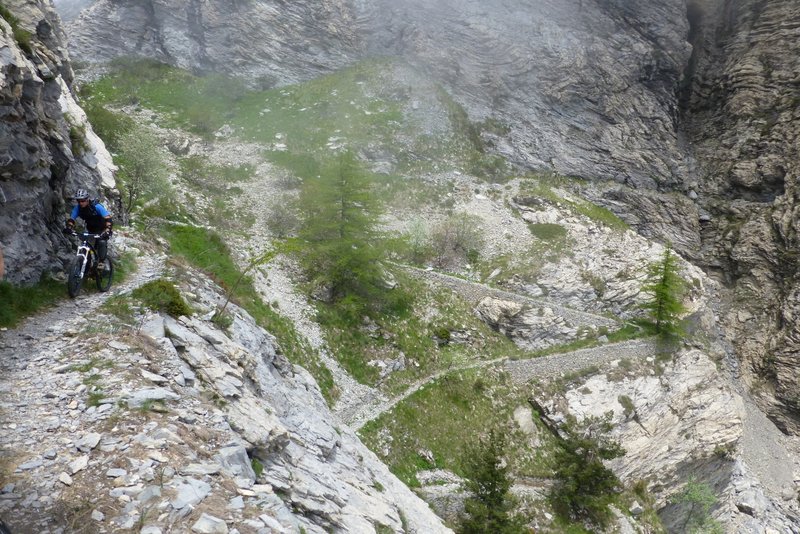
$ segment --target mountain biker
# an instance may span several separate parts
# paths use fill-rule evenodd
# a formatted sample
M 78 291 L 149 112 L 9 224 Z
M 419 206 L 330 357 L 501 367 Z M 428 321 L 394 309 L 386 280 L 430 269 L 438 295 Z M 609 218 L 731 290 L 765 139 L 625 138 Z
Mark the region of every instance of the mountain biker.
M 88 190 L 82 189 L 78 189 L 73 197 L 78 203 L 73 207 L 70 218 L 67 220 L 64 232 L 69 234 L 73 232 L 77 217 L 83 219 L 87 232 L 100 235 L 100 239 L 96 239 L 94 244 L 100 264 L 105 261 L 107 253 L 107 241 L 112 235 L 112 218 L 110 214 L 104 206 L 95 200 L 89 198 Z

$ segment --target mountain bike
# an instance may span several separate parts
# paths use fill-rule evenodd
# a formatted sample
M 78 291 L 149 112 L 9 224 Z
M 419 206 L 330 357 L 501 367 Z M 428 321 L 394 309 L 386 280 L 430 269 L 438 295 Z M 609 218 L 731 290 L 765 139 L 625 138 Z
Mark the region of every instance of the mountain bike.
M 77 236 L 82 240 L 77 249 L 77 254 L 70 266 L 67 284 L 68 293 L 71 298 L 75 298 L 79 294 L 84 278 L 95 277 L 97 289 L 102 292 L 108 291 L 111 286 L 113 275 L 113 264 L 107 253 L 104 262 L 98 262 L 97 253 L 89 239 L 105 239 L 102 235 L 85 232 L 79 233 L 73 231 L 71 235 Z

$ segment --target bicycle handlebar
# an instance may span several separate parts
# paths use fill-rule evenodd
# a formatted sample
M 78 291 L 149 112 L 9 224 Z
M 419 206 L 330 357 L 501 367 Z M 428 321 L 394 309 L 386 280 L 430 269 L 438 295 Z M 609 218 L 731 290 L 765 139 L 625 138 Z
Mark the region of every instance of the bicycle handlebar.
M 85 232 L 80 232 L 80 233 L 73 230 L 72 230 L 70 234 L 68 235 L 82 237 L 83 239 L 92 238 L 90 237 L 96 238 L 100 238 L 105 237 L 101 234 L 96 234 Z

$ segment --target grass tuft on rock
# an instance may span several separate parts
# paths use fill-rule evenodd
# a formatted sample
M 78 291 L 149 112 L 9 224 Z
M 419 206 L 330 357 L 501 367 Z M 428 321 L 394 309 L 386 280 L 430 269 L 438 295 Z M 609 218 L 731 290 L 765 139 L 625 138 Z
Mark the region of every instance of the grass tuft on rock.
M 175 318 L 182 316 L 190 316 L 193 311 L 183 298 L 173 282 L 163 279 L 159 279 L 148 282 L 134 290 L 131 295 L 135 298 L 141 301 L 143 305 L 155 311 L 164 312 Z

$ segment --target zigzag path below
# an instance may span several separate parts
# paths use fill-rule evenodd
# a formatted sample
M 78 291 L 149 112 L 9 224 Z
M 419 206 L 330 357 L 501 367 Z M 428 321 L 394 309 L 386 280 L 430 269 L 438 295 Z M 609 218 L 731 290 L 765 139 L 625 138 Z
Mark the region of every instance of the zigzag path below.
M 357 410 L 342 418 L 353 430 L 358 431 L 367 423 L 379 417 L 390 410 L 425 386 L 450 373 L 502 363 L 515 383 L 522 384 L 534 378 L 553 378 L 561 376 L 566 373 L 578 371 L 593 366 L 600 366 L 622 359 L 639 359 L 655 355 L 660 349 L 655 338 L 646 338 L 610 344 L 563 353 L 552 354 L 547 356 L 521 360 L 510 360 L 506 357 L 491 360 L 475 362 L 462 366 L 445 369 L 415 382 L 400 394 L 392 398 L 376 396 L 370 399 Z
M 402 267 L 413 276 L 446 286 L 462 296 L 473 306 L 478 304 L 483 298 L 487 297 L 508 300 L 533 307 L 543 307 L 550 308 L 553 312 L 574 324 L 592 324 L 612 328 L 620 325 L 620 321 L 599 314 L 577 310 L 543 299 L 533 297 L 491 287 L 481 283 L 467 280 L 439 272 L 426 270 L 403 264 L 395 263 L 398 267 Z

